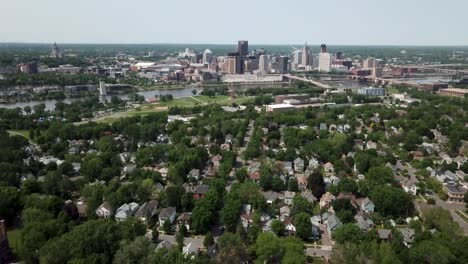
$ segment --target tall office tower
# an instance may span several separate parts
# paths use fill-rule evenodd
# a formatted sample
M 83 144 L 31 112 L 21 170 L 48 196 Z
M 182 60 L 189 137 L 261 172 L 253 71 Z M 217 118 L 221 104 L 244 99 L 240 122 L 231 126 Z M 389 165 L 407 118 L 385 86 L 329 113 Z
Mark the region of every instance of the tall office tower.
M 286 73 L 288 72 L 289 58 L 290 57 L 282 56 L 278 58 L 277 59 L 277 68 L 276 70 L 280 73 Z
M 326 44 L 321 44 L 321 53 L 327 53 L 327 48 Z
M 248 55 L 248 41 L 244 40 L 239 40 L 238 43 L 238 50 L 239 56 L 243 57 Z
M 226 60 L 227 66 L 227 73 L 230 74 L 240 74 L 243 67 L 242 68 L 240 57 L 238 52 L 231 52 L 233 53 L 228 53 L 227 62 Z
M 270 69 L 269 70 L 270 59 L 269 55 L 263 54 L 259 56 L 259 73 L 265 74 L 269 73 Z
M 211 72 L 217 72 L 218 70 L 218 62 L 216 57 L 214 57 L 211 61 L 208 66 L 208 70 Z
M 208 65 L 211 61 L 213 58 L 213 52 L 212 54 L 211 50 L 207 49 L 203 52 L 203 63 L 204 65 Z
M 60 49 L 56 43 L 55 43 L 51 45 L 51 57 L 56 58 L 60 58 L 62 57 L 62 53 L 61 53 Z
M 377 64 L 377 60 L 374 58 L 369 58 L 363 61 L 363 68 L 366 69 L 371 69 L 375 67 L 376 67 L 380 66 Z
M 341 52 L 337 52 L 336 57 L 337 60 L 342 60 L 343 58 L 343 53 Z
M 329 72 L 331 71 L 332 57 L 330 53 L 320 53 L 319 56 L 319 61 L 318 70 L 321 72 Z
M 293 54 L 293 64 L 295 69 L 300 65 L 302 64 L 302 51 L 300 50 L 295 50 Z
M 306 67 L 306 66 L 311 65 L 311 53 L 309 47 L 307 46 L 307 42 L 306 42 L 303 48 L 302 53 L 302 62 L 301 64 Z
M 251 71 L 253 71 L 258 70 L 259 64 L 259 56 L 251 55 L 246 58 L 251 61 Z

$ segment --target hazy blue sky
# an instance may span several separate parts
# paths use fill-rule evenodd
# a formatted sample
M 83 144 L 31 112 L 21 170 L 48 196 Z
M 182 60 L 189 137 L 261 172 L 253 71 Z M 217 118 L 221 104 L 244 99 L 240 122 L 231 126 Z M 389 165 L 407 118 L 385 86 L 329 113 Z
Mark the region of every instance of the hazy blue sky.
M 347 45 L 361 44 L 366 45 L 378 44 L 383 45 L 468 45 L 468 0 L 292 0 L 137 0 L 0 0 L 1 13 L 0 18 L 0 42 L 110 43 L 202 43 L 223 44 L 234 43 L 239 39 L 247 39 L 250 43 L 263 44 L 298 44 L 307 41 L 312 44 L 325 43 Z

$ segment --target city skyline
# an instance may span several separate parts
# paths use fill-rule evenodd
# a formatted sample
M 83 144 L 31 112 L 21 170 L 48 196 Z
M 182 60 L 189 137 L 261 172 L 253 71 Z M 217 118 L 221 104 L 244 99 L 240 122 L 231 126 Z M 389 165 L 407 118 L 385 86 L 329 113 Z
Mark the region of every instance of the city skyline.
M 3 27 L 0 42 L 17 43 L 68 43 L 123 44 L 205 44 L 210 43 L 221 44 L 229 44 L 239 39 L 247 39 L 251 44 L 272 45 L 296 45 L 305 41 L 313 45 L 323 43 L 331 45 L 366 45 L 415 46 L 468 46 L 468 36 L 462 34 L 464 25 L 468 24 L 468 19 L 462 12 L 468 8 L 468 4 L 453 0 L 430 3 L 420 0 L 409 2 L 401 0 L 379 3 L 369 0 L 349 1 L 335 0 L 325 3 L 300 0 L 291 2 L 291 8 L 286 13 L 279 1 L 264 1 L 250 2 L 241 0 L 234 6 L 212 0 L 193 2 L 183 1 L 175 7 L 171 2 L 154 3 L 146 0 L 139 0 L 130 6 L 121 0 L 113 1 L 111 5 L 106 1 L 96 3 L 89 0 L 70 2 L 65 6 L 59 0 L 47 0 L 40 3 L 29 1 L 3 3 L 5 10 L 10 10 L 0 17 L 0 22 L 9 27 Z M 252 12 L 252 10 L 262 10 L 262 12 Z M 279 18 L 276 14 L 283 14 Z

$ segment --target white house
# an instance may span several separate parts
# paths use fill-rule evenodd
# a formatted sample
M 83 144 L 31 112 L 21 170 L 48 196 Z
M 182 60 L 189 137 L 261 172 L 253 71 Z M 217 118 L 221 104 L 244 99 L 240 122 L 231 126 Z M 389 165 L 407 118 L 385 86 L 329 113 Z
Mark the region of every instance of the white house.
M 116 221 L 121 222 L 125 220 L 129 217 L 133 215 L 133 213 L 137 210 L 139 205 L 137 203 L 133 202 L 132 203 L 126 204 L 126 203 L 119 207 L 116 211 L 115 217 Z
M 110 203 L 106 201 L 107 202 L 102 203 L 96 210 L 96 214 L 99 218 L 103 218 L 107 219 L 108 218 L 112 215 L 112 211 L 113 211 L 112 207 Z

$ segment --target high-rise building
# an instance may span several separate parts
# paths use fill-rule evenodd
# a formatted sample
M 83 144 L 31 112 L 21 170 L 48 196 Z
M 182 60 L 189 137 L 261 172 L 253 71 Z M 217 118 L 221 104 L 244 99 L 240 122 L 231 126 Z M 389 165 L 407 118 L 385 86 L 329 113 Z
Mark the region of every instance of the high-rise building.
M 375 64 L 377 64 L 377 60 L 374 58 L 368 58 L 363 61 L 363 68 L 366 69 L 371 69 L 377 66 L 379 66 Z
M 293 63 L 294 69 L 297 69 L 299 65 L 303 64 L 302 63 L 302 51 L 300 50 L 295 50 L 293 53 Z
M 336 57 L 337 60 L 342 60 L 343 58 L 343 53 L 341 52 L 337 52 Z
M 326 44 L 321 44 L 321 50 L 320 48 L 321 52 L 322 53 L 327 53 L 327 48 Z
M 242 69 L 241 60 L 238 52 L 233 52 L 228 54 L 226 62 L 227 64 L 227 73 L 230 74 L 240 74 Z
M 55 43 L 51 45 L 51 57 L 56 58 L 62 58 L 62 54 L 60 49 L 56 43 Z
M 263 54 L 259 56 L 259 73 L 265 74 L 269 73 L 270 69 L 269 65 L 270 63 L 270 59 L 269 55 Z
M 329 72 L 331 71 L 332 57 L 330 53 L 319 53 L 319 61 L 318 70 L 321 72 Z
M 243 57 L 248 55 L 248 41 L 246 40 L 239 40 L 238 43 L 238 50 L 239 56 Z
M 101 96 L 103 96 L 107 95 L 107 91 L 106 86 L 104 81 L 100 81 L 99 84 L 99 92 Z
M 19 65 L 20 71 L 23 73 L 31 74 L 38 73 L 38 67 L 36 62 L 28 62 L 30 63 L 26 63 Z
M 207 49 L 203 52 L 203 64 L 206 65 L 207 65 L 212 61 L 213 57 L 213 52 L 212 54 L 211 50 Z
M 280 73 L 286 73 L 288 72 L 289 58 L 290 57 L 282 56 L 278 58 L 277 59 L 277 66 L 276 71 Z
M 309 47 L 307 46 L 307 42 L 306 42 L 303 48 L 302 53 L 302 60 L 301 64 L 306 67 L 307 66 L 312 64 L 311 59 L 311 53 Z

